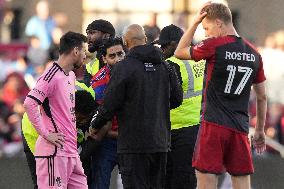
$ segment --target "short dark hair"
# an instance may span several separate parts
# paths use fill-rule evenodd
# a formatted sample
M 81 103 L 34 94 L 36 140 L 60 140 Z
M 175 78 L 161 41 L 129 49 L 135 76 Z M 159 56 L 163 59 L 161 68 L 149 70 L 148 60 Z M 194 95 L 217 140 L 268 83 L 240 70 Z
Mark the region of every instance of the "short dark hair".
M 69 53 L 76 47 L 82 48 L 82 44 L 83 42 L 87 42 L 87 37 L 82 34 L 69 31 L 62 36 L 60 40 L 59 50 L 59 54 L 67 54 Z
M 118 37 L 114 37 L 116 38 L 112 38 L 104 39 L 103 41 L 103 45 L 101 46 L 99 50 L 101 54 L 101 55 L 106 56 L 107 52 L 107 49 L 113 46 L 120 45 L 123 47 L 124 47 L 123 44 L 122 39 Z
M 232 15 L 230 9 L 225 5 L 221 3 L 212 3 L 206 6 L 202 9 L 202 12 L 207 12 L 206 18 L 211 19 L 209 20 L 215 19 L 219 19 L 223 21 L 224 21 L 225 24 L 232 23 Z
M 79 90 L 75 92 L 75 112 L 84 115 L 88 115 L 92 113 L 97 109 L 98 105 L 95 101 L 92 95 L 88 92 L 84 90 Z

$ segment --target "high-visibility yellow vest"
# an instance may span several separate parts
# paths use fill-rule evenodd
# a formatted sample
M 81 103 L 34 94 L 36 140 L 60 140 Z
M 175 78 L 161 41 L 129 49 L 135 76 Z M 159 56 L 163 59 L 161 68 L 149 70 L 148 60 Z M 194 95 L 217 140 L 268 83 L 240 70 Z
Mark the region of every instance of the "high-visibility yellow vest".
M 90 62 L 86 64 L 86 68 L 87 72 L 93 76 L 99 71 L 99 59 L 96 58 L 90 61 Z
M 28 118 L 27 114 L 25 112 L 22 119 L 22 131 L 25 138 L 27 142 L 28 146 L 33 154 L 34 154 L 36 141 L 38 137 L 38 134 L 36 130 Z M 84 90 L 89 91 L 95 100 L 95 95 L 94 91 L 91 86 L 89 88 L 83 83 L 81 83 L 77 81 L 75 82 L 76 88 L 76 90 Z M 81 140 L 81 138 L 78 139 Z
M 34 154 L 35 148 L 35 144 L 38 137 L 38 133 L 37 132 L 28 118 L 27 114 L 25 112 L 22 119 L 22 131 L 25 138 L 27 142 L 28 146 L 33 154 Z
M 175 57 L 171 57 L 166 60 L 175 63 L 179 65 L 182 79 L 182 86 L 184 94 L 183 95 L 183 102 L 181 106 L 170 111 L 171 127 L 172 130 L 192 126 L 199 124 L 200 120 L 200 116 L 202 96 L 203 82 L 204 73 L 205 65 L 205 61 L 202 60 L 198 62 L 191 60 L 180 60 Z
M 84 90 L 90 93 L 93 97 L 95 100 L 95 93 L 92 87 L 93 86 L 88 87 L 83 83 L 80 82 L 76 80 L 75 84 L 76 86 L 76 90 Z

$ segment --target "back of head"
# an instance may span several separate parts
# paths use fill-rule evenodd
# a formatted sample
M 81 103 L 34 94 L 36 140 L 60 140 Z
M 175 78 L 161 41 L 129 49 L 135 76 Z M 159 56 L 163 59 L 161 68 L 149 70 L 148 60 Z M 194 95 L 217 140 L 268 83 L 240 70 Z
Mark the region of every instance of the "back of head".
M 146 35 L 144 30 L 143 27 L 137 24 L 132 24 L 124 29 L 123 33 L 123 37 L 125 44 L 129 49 L 135 46 L 142 45 L 146 44 Z
M 101 31 L 101 32 L 110 34 L 111 37 L 114 37 L 115 35 L 115 29 L 111 23 L 109 21 L 101 19 L 97 19 L 99 20 L 94 20 L 93 22 L 88 25 L 86 30 L 88 34 L 89 29 L 90 30 L 96 30 Z
M 169 58 L 174 55 L 174 53 L 180 40 L 184 33 L 182 29 L 172 24 L 171 25 L 164 27 L 161 31 L 161 33 L 158 40 L 153 43 L 158 43 L 161 47 L 165 59 Z
M 183 33 L 184 33 L 182 29 L 175 25 L 171 24 L 172 25 L 167 26 L 162 29 L 160 34 L 159 39 L 157 42 L 159 45 L 163 45 L 167 44 L 171 42 L 175 42 L 178 43 L 183 35 Z
M 97 106 L 98 106 L 93 97 L 90 93 L 84 90 L 79 90 L 75 92 L 75 112 L 84 115 L 89 115 L 96 110 Z
M 60 55 L 65 54 L 69 54 L 75 47 L 82 48 L 82 44 L 85 42 L 87 42 L 87 37 L 82 34 L 69 31 L 70 32 L 65 33 L 60 39 L 59 52 Z
M 221 20 L 226 24 L 231 24 L 232 22 L 232 15 L 230 9 L 225 5 L 221 3 L 212 3 L 207 6 L 205 6 L 202 10 L 202 12 L 207 12 L 206 18 L 210 20 L 214 20 L 217 19 Z

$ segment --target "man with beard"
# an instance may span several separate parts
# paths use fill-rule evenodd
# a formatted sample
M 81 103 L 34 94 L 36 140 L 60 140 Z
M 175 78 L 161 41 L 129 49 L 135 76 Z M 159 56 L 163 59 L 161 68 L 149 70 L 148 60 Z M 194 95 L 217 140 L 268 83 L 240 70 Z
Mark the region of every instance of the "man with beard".
M 24 106 L 29 119 L 40 136 L 37 140 L 35 148 L 36 167 L 36 171 L 38 188 L 73 188 L 88 189 L 87 182 L 77 150 L 77 136 L 75 110 L 75 82 L 76 76 L 72 70 L 77 69 L 81 67 L 86 57 L 84 44 L 88 40 L 83 34 L 69 32 L 62 36 L 60 40 L 59 59 L 39 77 L 35 87 L 30 91 L 25 100 Z
M 108 189 L 110 184 L 111 173 L 116 165 L 118 164 L 117 151 L 117 143 L 118 127 L 117 118 L 116 115 L 110 123 L 111 127 L 103 126 L 109 130 L 103 129 L 98 132 L 104 134 L 100 146 L 93 157 L 92 163 L 93 175 L 92 185 L 91 189 Z M 123 44 L 121 38 L 111 38 L 104 41 L 103 45 L 100 49 L 105 66 L 98 71 L 92 79 L 91 84 L 95 92 L 95 99 L 98 104 L 102 104 L 106 88 L 109 82 L 111 75 L 111 71 L 114 65 L 123 59 L 125 55 L 123 48 Z M 102 131 L 106 130 L 106 132 Z
M 89 88 L 91 79 L 98 71 L 98 70 L 104 66 L 104 64 L 102 60 L 101 53 L 98 51 L 104 39 L 113 38 L 115 35 L 115 30 L 112 24 L 109 22 L 105 20 L 101 19 L 93 21 L 91 24 L 89 24 L 86 30 L 88 41 L 88 51 L 92 53 L 96 53 L 96 55 L 94 59 L 86 65 L 86 70 L 84 74 L 84 82 Z

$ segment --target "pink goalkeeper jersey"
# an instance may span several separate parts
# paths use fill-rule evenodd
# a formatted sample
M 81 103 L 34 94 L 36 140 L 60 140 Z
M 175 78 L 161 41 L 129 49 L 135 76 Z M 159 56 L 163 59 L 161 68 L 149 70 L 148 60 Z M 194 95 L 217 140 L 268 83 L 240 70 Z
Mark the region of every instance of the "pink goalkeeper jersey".
M 40 111 L 41 115 L 36 115 L 36 111 L 26 108 L 28 116 L 40 135 L 36 143 L 35 156 L 49 156 L 53 155 L 73 157 L 78 156 L 77 147 L 77 133 L 76 129 L 75 106 L 75 80 L 76 78 L 74 72 L 69 72 L 69 75 L 66 75 L 60 66 L 54 62 L 53 66 L 45 71 L 38 80 L 35 87 L 31 90 L 26 99 L 25 103 L 25 107 L 32 107 L 32 103 L 37 102 L 40 106 Z M 64 134 L 65 138 L 65 142 L 63 148 L 57 148 L 42 137 L 45 136 L 50 132 L 58 132 Z

